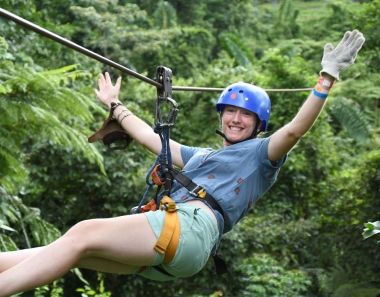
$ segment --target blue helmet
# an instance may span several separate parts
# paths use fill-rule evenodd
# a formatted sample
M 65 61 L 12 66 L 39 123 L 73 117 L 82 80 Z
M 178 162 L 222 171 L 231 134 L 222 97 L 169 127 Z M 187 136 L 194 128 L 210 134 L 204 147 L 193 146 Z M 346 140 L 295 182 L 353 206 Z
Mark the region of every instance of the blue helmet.
M 258 127 L 260 131 L 266 131 L 270 117 L 271 105 L 270 99 L 267 93 L 261 88 L 254 85 L 242 82 L 238 82 L 227 87 L 221 94 L 216 104 L 216 111 L 221 112 L 225 105 L 229 105 L 238 107 L 246 109 L 257 114 L 259 118 L 262 123 L 260 127 Z

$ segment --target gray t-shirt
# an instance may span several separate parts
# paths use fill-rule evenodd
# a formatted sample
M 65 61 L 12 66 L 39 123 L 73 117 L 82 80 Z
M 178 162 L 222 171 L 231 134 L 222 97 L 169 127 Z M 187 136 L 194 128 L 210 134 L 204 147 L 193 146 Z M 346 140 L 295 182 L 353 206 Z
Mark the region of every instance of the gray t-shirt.
M 182 171 L 183 174 L 189 178 L 195 183 L 203 186 L 209 194 L 213 196 L 223 210 L 224 214 L 223 222 L 221 222 L 221 215 L 217 216 L 219 228 L 221 233 L 229 232 L 247 213 L 257 200 L 261 198 L 275 182 L 280 168 L 286 160 L 286 156 L 273 165 L 268 158 L 268 145 L 270 138 L 260 138 L 246 141 L 216 150 L 208 148 L 199 148 L 195 147 L 181 146 L 181 156 L 185 165 Z M 190 195 L 187 189 L 175 181 L 172 188 L 170 196 L 176 202 L 183 202 L 198 198 Z

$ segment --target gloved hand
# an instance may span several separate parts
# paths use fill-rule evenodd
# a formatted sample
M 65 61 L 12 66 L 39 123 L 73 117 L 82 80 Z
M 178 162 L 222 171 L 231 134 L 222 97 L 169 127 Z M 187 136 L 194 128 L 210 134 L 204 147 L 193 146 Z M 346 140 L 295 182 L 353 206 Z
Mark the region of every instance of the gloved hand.
M 324 54 L 321 63 L 323 69 L 320 72 L 320 76 L 323 73 L 327 73 L 333 77 L 337 80 L 339 80 L 339 73 L 347 68 L 354 63 L 358 52 L 362 46 L 365 40 L 364 35 L 357 30 L 351 31 L 347 31 L 341 41 L 335 49 L 331 43 L 327 43 L 324 48 Z

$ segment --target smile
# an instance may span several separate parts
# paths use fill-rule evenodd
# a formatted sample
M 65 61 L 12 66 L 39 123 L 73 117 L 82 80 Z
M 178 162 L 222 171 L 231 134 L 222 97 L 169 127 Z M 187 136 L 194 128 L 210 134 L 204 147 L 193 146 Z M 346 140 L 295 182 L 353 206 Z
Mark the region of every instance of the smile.
M 241 131 L 244 129 L 242 128 L 232 126 L 228 127 L 231 129 L 229 130 L 236 131 Z

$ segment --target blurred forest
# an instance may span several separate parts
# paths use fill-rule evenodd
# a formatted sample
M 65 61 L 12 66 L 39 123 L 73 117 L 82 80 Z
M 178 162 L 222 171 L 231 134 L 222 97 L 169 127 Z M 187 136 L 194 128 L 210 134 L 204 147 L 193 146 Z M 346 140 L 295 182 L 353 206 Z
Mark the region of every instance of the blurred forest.
M 219 276 L 215 274 L 212 258 L 202 271 L 192 277 L 164 283 L 147 280 L 135 275 L 105 274 L 76 269 L 50 285 L 17 295 L 25 297 L 96 296 L 106 297 L 171 296 L 217 297 L 222 296 L 304 296 L 371 297 L 380 296 L 380 248 L 376 236 L 363 240 L 364 223 L 380 220 L 380 73 L 380 2 L 325 1 L 187 0 L 154 1 L 149 0 L 0 0 L 0 7 L 96 53 L 154 80 L 157 66 L 163 65 L 173 70 L 173 86 L 223 88 L 237 81 L 251 82 L 269 90 L 311 88 L 316 84 L 325 43 L 331 42 L 335 47 L 347 30 L 360 29 L 366 41 L 354 65 L 341 74 L 341 80 L 336 83 L 319 120 L 292 151 L 275 184 L 235 229 L 224 236 L 218 252 L 228 263 L 229 273 Z M 105 65 L 0 16 L 0 250 L 7 251 L 45 245 L 53 241 L 80 220 L 124 215 L 141 200 L 146 188 L 145 176 L 156 158 L 135 141 L 125 151 L 111 151 L 101 143 L 89 144 L 86 138 L 101 126 L 108 112 L 97 100 L 94 91 L 99 73 L 109 71 L 114 79 L 123 76 L 121 100 L 135 113 L 153 126 L 156 87 Z M 172 97 L 179 105 L 179 114 L 170 136 L 177 141 L 189 145 L 220 148 L 223 140 L 213 132 L 220 124 L 214 107 L 218 92 L 173 91 Z M 291 121 L 310 91 L 270 91 L 272 111 L 268 135 Z

